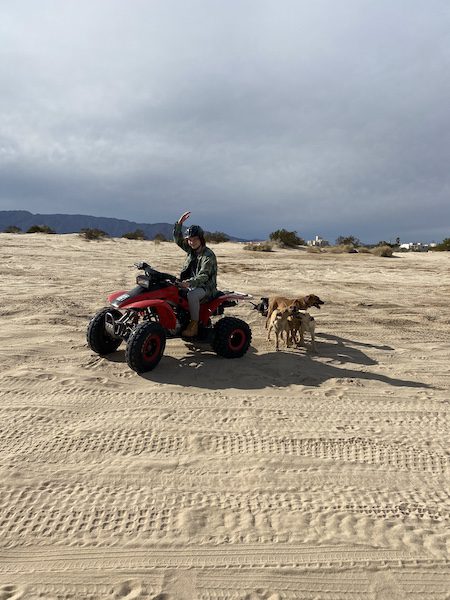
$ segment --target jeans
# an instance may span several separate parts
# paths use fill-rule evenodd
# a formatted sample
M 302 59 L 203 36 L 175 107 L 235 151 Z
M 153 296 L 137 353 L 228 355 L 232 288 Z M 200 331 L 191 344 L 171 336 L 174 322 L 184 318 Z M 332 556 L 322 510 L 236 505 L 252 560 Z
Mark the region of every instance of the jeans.
M 200 304 L 200 300 L 205 297 L 206 293 L 205 289 L 201 288 L 193 288 L 188 291 L 187 297 L 191 319 L 195 321 L 199 321 Z

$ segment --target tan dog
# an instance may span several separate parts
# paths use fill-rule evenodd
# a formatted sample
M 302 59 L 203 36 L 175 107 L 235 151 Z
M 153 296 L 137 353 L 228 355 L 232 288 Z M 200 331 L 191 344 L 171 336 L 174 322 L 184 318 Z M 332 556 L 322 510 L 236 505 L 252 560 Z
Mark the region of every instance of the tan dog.
M 319 297 L 313 294 L 312 294 L 292 299 L 279 296 L 269 298 L 269 303 L 266 322 L 266 328 L 268 327 L 269 321 L 273 311 L 277 309 L 282 311 L 287 308 L 290 308 L 294 310 L 306 310 L 309 308 L 314 307 L 319 309 L 324 303 Z
M 311 338 L 311 348 L 315 353 L 317 350 L 315 340 L 315 329 L 316 323 L 314 317 L 306 313 L 296 311 L 296 312 L 287 318 L 290 325 L 290 334 L 292 343 L 301 346 L 305 346 L 304 335 L 305 331 L 309 333 Z M 299 339 L 297 342 L 297 335 L 299 335 Z
M 268 330 L 268 334 L 267 338 L 270 342 L 270 335 L 273 328 L 276 336 L 276 350 L 279 351 L 279 339 L 283 337 L 282 334 L 285 333 L 286 338 L 286 347 L 290 346 L 291 335 L 290 334 L 291 325 L 288 318 L 292 317 L 292 309 L 286 309 L 282 311 L 275 309 L 272 313 L 269 321 Z

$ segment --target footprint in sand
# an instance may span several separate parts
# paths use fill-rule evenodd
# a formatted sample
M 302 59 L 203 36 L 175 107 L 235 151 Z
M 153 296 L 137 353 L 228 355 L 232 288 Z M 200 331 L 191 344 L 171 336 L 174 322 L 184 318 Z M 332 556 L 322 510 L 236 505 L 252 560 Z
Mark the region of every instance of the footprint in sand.
M 279 593 L 275 593 L 270 591 L 261 589 L 258 589 L 253 592 L 244 596 L 244 600 L 281 600 L 281 596 Z
M 112 598 L 115 600 L 131 600 L 137 598 L 143 598 L 145 594 L 141 584 L 137 582 L 129 580 L 121 583 L 112 590 Z
M 0 585 L 0 600 L 18 600 L 24 596 L 24 589 L 18 587 L 14 585 Z

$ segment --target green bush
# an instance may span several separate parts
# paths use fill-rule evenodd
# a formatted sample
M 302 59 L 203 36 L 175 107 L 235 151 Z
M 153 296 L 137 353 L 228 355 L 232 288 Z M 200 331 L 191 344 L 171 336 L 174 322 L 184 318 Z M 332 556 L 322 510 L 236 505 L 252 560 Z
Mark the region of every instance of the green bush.
M 229 241 L 230 238 L 226 234 L 222 232 L 217 231 L 215 232 L 205 232 L 205 239 L 207 243 L 223 243 Z
M 273 245 L 269 242 L 250 242 L 244 246 L 244 250 L 260 252 L 272 252 L 273 250 Z
M 154 237 L 154 241 L 157 242 L 157 241 L 162 242 L 166 242 L 168 241 L 165 235 L 161 233 L 157 233 Z
M 10 225 L 4 229 L 4 233 L 12 233 L 16 234 L 21 232 L 22 231 L 21 228 L 14 225 Z
M 336 240 L 336 246 L 346 246 L 350 245 L 354 247 L 358 247 L 361 246 L 361 242 L 358 237 L 353 236 L 349 235 L 351 236 L 339 236 Z
M 450 238 L 445 238 L 442 242 L 431 248 L 429 249 L 436 251 L 450 251 Z
M 53 229 L 46 225 L 32 225 L 27 231 L 27 233 L 39 233 L 54 234 L 55 232 Z
M 393 255 L 393 248 L 389 245 L 384 245 L 382 246 L 378 246 L 374 248 L 371 250 L 372 254 L 373 254 L 380 257 L 392 257 Z
M 89 241 L 94 240 L 102 240 L 109 236 L 108 235 L 108 234 L 102 230 L 95 228 L 84 228 L 80 230 L 79 235 L 84 239 Z
M 287 247 L 295 247 L 301 245 L 305 245 L 305 241 L 300 237 L 298 236 L 296 231 L 288 231 L 285 229 L 281 229 L 273 232 L 269 236 L 272 241 L 283 245 Z
M 139 229 L 137 229 L 133 232 L 128 232 L 123 234 L 122 237 L 131 240 L 145 240 L 147 239 L 145 234 L 143 230 Z

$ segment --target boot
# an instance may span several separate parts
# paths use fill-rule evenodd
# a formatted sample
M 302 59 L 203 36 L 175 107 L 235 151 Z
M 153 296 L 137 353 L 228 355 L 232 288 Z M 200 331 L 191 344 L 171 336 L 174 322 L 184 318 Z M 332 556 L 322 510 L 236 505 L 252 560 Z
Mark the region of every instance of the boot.
M 181 335 L 184 337 L 194 337 L 198 335 L 198 321 L 192 320 L 191 320 L 187 326 L 185 330 L 182 331 Z

